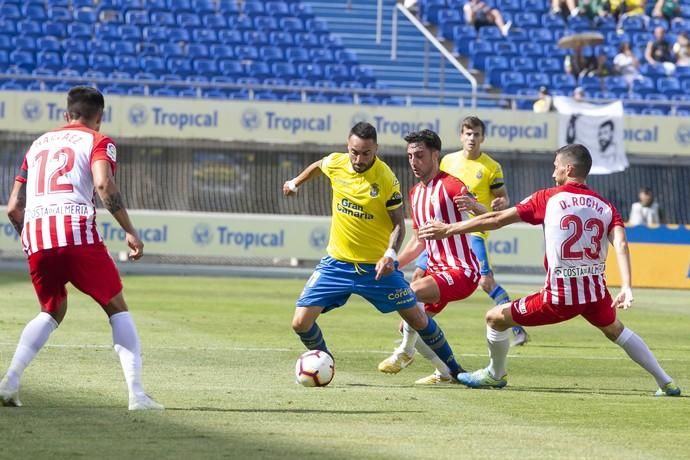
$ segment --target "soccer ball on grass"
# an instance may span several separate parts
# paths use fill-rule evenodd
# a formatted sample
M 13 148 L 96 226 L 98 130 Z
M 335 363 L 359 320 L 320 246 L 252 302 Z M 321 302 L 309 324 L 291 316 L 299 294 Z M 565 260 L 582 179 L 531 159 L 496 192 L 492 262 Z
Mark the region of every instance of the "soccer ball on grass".
M 328 353 L 318 350 L 309 350 L 301 355 L 296 363 L 295 370 L 296 382 L 306 387 L 314 387 L 325 386 L 329 384 L 333 378 L 334 374 L 334 362 L 332 358 Z

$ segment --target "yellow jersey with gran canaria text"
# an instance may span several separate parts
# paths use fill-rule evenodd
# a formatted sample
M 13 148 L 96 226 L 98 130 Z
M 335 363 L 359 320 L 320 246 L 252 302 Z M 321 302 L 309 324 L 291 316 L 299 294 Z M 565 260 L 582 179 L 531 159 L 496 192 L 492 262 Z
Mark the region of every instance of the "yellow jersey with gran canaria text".
M 389 244 L 389 240 L 393 225 L 388 212 L 403 205 L 399 181 L 389 166 L 377 157 L 372 166 L 363 173 L 356 172 L 352 167 L 348 153 L 332 153 L 322 159 L 320 169 L 330 179 L 333 192 L 331 229 L 327 252 L 333 258 L 344 262 L 375 264 L 383 255 Z
M 481 153 L 477 159 L 472 160 L 468 159 L 464 156 L 462 151 L 450 153 L 442 158 L 440 165 L 441 170 L 460 179 L 481 204 L 485 206 L 488 211 L 491 211 L 491 203 L 494 198 L 492 190 L 497 189 L 504 186 L 504 181 L 503 172 L 500 164 L 485 153 Z M 472 234 L 486 239 L 488 236 L 488 232 L 477 232 Z

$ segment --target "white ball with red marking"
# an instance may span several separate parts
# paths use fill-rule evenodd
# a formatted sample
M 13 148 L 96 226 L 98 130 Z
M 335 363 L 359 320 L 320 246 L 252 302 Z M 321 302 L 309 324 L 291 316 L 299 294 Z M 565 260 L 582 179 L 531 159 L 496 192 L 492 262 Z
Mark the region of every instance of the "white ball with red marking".
M 297 361 L 295 371 L 297 383 L 307 387 L 314 387 L 325 386 L 329 384 L 333 378 L 334 374 L 334 362 L 331 356 L 327 352 L 316 350 L 311 350 L 302 354 Z

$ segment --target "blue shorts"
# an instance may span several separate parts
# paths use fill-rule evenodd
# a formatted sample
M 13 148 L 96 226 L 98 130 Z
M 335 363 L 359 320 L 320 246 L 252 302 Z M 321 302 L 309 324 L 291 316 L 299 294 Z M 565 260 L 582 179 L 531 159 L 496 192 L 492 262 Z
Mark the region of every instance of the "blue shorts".
M 486 247 L 486 239 L 474 235 L 470 235 L 470 242 L 472 250 L 478 260 L 480 267 L 480 274 L 484 276 L 493 272 L 490 264 Z M 426 271 L 428 268 L 428 255 L 425 249 L 416 260 L 416 267 L 420 268 Z
M 296 303 L 297 307 L 319 306 L 324 308 L 323 313 L 346 304 L 351 294 L 357 294 L 364 298 L 376 307 L 381 313 L 387 313 L 412 307 L 416 305 L 417 300 L 409 284 L 405 279 L 402 272 L 397 269 L 389 275 L 375 281 L 376 270 L 374 264 L 355 264 L 336 260 L 328 256 L 322 259 L 309 279 Z

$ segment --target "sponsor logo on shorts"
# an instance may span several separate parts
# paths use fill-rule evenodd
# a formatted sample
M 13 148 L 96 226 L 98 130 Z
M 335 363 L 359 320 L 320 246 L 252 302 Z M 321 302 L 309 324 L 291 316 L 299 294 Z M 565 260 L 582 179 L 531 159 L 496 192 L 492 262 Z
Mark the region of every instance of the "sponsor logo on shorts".
M 553 272 L 556 278 L 576 278 L 590 276 L 603 275 L 605 272 L 605 263 L 600 263 L 600 264 L 565 267 L 556 267 Z
M 454 285 L 454 281 L 452 277 L 449 273 L 445 272 L 441 271 L 443 272 L 439 272 L 438 274 L 445 279 L 446 283 L 450 286 Z
M 525 298 L 520 298 L 517 304 L 518 310 L 520 313 L 524 315 L 527 314 L 527 309 L 525 303 Z
M 391 301 L 395 301 L 397 305 L 405 304 L 409 302 L 411 296 L 413 296 L 413 291 L 409 288 L 398 288 L 392 293 L 388 294 L 387 298 Z

